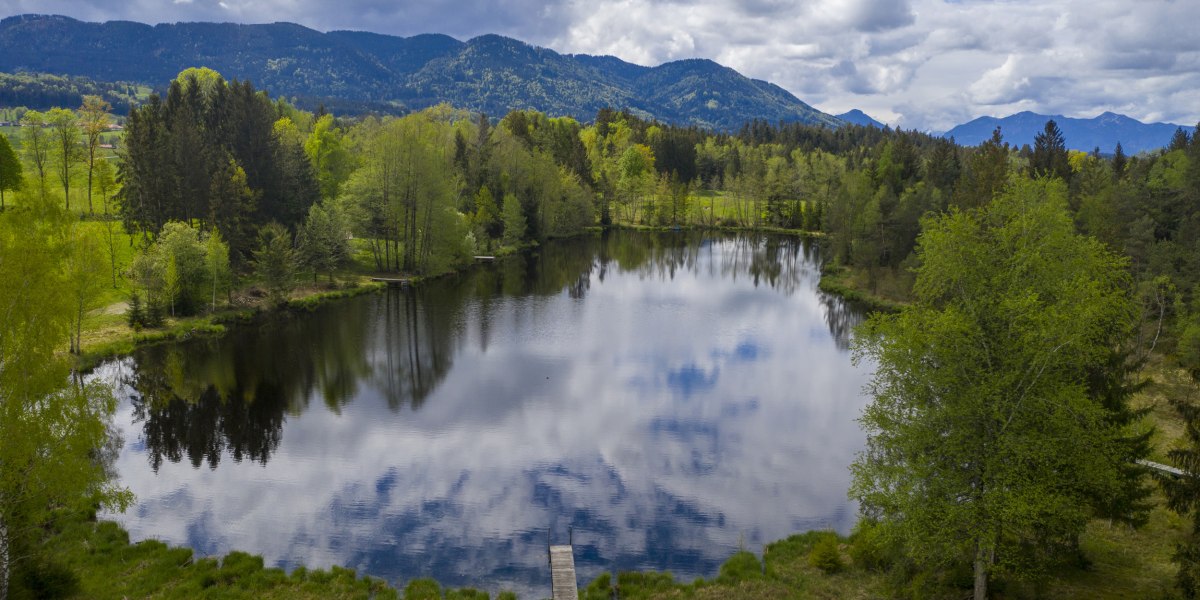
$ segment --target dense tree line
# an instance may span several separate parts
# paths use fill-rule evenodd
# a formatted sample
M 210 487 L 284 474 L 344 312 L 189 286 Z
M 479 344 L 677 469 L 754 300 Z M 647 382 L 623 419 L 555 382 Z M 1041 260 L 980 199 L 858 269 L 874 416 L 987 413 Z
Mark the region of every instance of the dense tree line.
M 145 105 L 130 112 L 120 173 L 123 186 L 119 196 L 127 229 L 154 236 L 170 221 L 193 223 L 219 231 L 229 245 L 236 261 L 244 260 L 251 252 L 258 229 L 273 220 L 290 227 L 300 223 L 319 196 L 317 176 L 300 143 L 285 133 L 286 124 L 273 103 L 248 82 L 226 83 L 217 73 L 192 69 L 173 81 L 164 100 L 155 95 Z
M 84 77 L 61 76 L 41 73 L 0 73 L 0 105 L 45 110 L 52 108 L 77 106 L 81 104 L 85 96 L 96 96 L 111 104 L 117 114 L 124 115 L 140 100 L 145 98 L 147 90 L 141 86 L 131 83 L 97 81 Z M 0 120 L 19 120 L 21 114 L 14 114 L 12 119 L 0 118 Z
M 973 568 L 978 590 L 992 575 L 1029 577 L 1073 552 L 1081 524 L 1094 515 L 1136 524 L 1145 517 L 1147 487 L 1130 463 L 1148 452 L 1148 433 L 1130 428 L 1143 416 L 1127 402 L 1139 385 L 1135 372 L 1151 351 L 1171 356 L 1200 379 L 1200 139 L 1182 129 L 1163 151 L 1135 156 L 1071 152 L 1052 120 L 1031 147 L 1011 147 L 1000 132 L 974 148 L 915 132 L 867 127 L 825 128 L 754 121 L 732 136 L 648 121 L 623 111 L 601 110 L 592 124 L 516 110 L 497 120 L 442 105 L 401 117 L 336 118 L 320 106 L 311 114 L 208 70 L 193 69 L 173 81 L 166 93 L 131 111 L 119 161 L 119 211 L 127 230 L 144 234 L 141 251 L 126 274 L 135 286 L 131 323 L 152 327 L 165 317 L 214 308 L 239 276 L 254 276 L 274 302 L 283 301 L 301 271 L 333 278 L 355 253 L 375 271 L 438 274 L 466 264 L 474 255 L 518 248 L 601 225 L 778 227 L 823 233 L 827 263 L 861 276 L 865 285 L 916 300 L 918 308 L 905 317 L 872 325 L 863 352 L 897 369 L 876 383 L 879 396 L 896 402 L 866 415 L 876 437 L 855 483 L 864 506 L 878 519 L 943 524 L 951 535 L 919 537 L 920 528 L 895 534 L 912 559 L 897 568 L 911 577 L 944 576 L 958 568 Z M 17 189 L 23 205 L 53 205 L 58 191 L 69 210 L 72 182 L 94 186 L 105 200 L 111 189 L 93 152 L 108 110 L 98 98 L 76 110 L 27 111 L 18 156 L 0 142 L 0 193 Z M 94 293 L 85 274 L 117 272 L 86 258 L 102 254 L 88 250 L 65 262 L 76 280 L 70 348 L 78 352 L 80 322 Z M 974 370 L 950 370 L 963 331 L 984 343 L 972 358 L 989 365 L 987 381 L 1012 383 L 1007 389 L 978 388 Z M 998 411 L 1023 431 L 1038 431 L 1047 439 L 1086 439 L 1089 446 L 1039 446 L 989 430 Z M 931 488 L 896 490 L 915 471 L 960 489 L 956 506 L 940 506 Z M 1181 586 L 1195 588 L 1200 527 L 1180 551 Z M 948 422 L 977 424 L 955 441 L 955 455 L 927 451 Z M 921 413 L 904 439 L 886 437 L 897 419 Z M 1195 504 L 1178 485 L 1170 491 L 1172 505 L 1184 511 Z M 1022 380 L 1026 364 L 1038 363 L 1053 377 Z M 1022 475 L 1007 467 L 1028 460 L 1051 468 Z M 922 373 L 939 383 L 934 397 L 913 382 Z M 1195 473 L 1194 450 L 1180 450 L 1178 464 Z M 1180 400 L 1179 411 L 1196 428 L 1195 406 Z M 1083 469 L 1069 480 L 1046 475 L 1073 467 Z M 1037 353 L 1047 339 L 1060 348 L 1050 356 Z M 97 241 L 80 238 L 67 245 L 95 249 Z M 970 270 L 947 259 L 975 260 Z M 975 289 L 967 298 L 946 290 Z M 1087 340 L 1071 337 L 1086 325 Z

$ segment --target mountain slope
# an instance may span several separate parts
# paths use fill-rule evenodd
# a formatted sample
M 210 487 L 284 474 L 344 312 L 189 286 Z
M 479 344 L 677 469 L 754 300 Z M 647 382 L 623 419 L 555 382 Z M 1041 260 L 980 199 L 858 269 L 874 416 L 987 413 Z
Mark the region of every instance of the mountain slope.
M 669 122 L 732 130 L 751 118 L 838 126 L 842 122 L 809 106 L 778 86 L 749 78 L 708 60 L 684 60 L 653 67 L 630 64 L 610 56 L 566 55 L 492 34 L 463 42 L 444 35 L 420 35 L 406 38 L 354 31 L 320 32 L 290 23 L 247 25 L 224 23 L 185 23 L 150 25 L 128 22 L 86 23 L 62 16 L 22 15 L 0 20 L 0 72 L 26 71 L 82 76 L 102 81 L 130 81 L 162 86 L 186 67 L 207 66 L 232 79 L 248 79 L 277 96 L 296 98 L 309 106 L 319 100 L 337 106 L 404 111 L 444 102 L 498 116 L 512 109 L 533 109 L 589 121 L 600 107 L 627 108 L 640 115 Z
M 1121 143 L 1123 151 L 1130 155 L 1167 146 L 1179 125 L 1160 123 L 1145 124 L 1124 115 L 1107 112 L 1090 119 L 1071 118 L 1058 115 L 1043 115 L 1026 111 L 1002 118 L 981 117 L 955 127 L 944 134 L 946 138 L 952 137 L 959 143 L 965 145 L 976 145 L 990 138 L 995 128 L 999 126 L 1005 141 L 1017 146 L 1028 144 L 1032 145 L 1037 134 L 1042 132 L 1047 121 L 1053 119 L 1062 131 L 1068 148 L 1083 151 L 1090 151 L 1097 147 L 1104 153 L 1112 153 L 1117 143 Z M 1183 127 L 1190 131 L 1192 127 Z
M 853 109 L 845 113 L 835 116 L 840 120 L 847 123 L 864 126 L 872 126 L 880 129 L 884 129 L 885 125 L 858 109 Z

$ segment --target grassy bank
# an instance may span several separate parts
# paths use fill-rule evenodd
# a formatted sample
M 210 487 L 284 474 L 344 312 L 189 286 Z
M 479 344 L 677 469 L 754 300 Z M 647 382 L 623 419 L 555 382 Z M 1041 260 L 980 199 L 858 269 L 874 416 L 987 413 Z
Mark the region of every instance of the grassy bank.
M 42 598 L 96 599 L 151 598 L 307 599 L 330 598 L 431 600 L 436 599 L 517 599 L 511 592 L 487 592 L 470 589 L 444 589 L 431 579 L 412 580 L 400 587 L 338 567 L 327 570 L 297 569 L 291 573 L 264 566 L 262 558 L 235 551 L 221 558 L 195 556 L 191 549 L 170 547 L 153 539 L 131 544 L 127 533 L 116 524 L 75 518 L 56 521 L 40 549 L 40 556 L 50 557 L 18 571 L 13 599 Z M 678 583 L 669 573 L 626 572 L 581 583 L 581 600 L 610 600 L 615 587 L 620 598 L 642 600 L 732 600 L 770 598 L 857 599 L 901 597 L 960 599 L 964 592 L 960 587 L 928 587 L 918 590 L 883 573 L 875 541 L 865 534 L 842 538 L 831 532 L 813 531 L 768 544 L 761 556 L 743 550 L 726 560 L 715 578 Z M 1179 599 L 1172 586 L 1175 569 L 1169 558 L 1184 531 L 1185 521 L 1165 508 L 1158 497 L 1148 525 L 1139 529 L 1093 520 L 1080 539 L 1085 566 L 1070 567 L 1037 584 L 996 582 L 997 599 L 1065 598 L 1114 599 L 1124 598 Z
M 821 278 L 818 286 L 821 291 L 835 295 L 873 311 L 893 312 L 898 311 L 908 303 L 907 288 L 897 275 L 887 275 L 884 285 L 869 285 L 869 275 L 860 270 L 838 266 L 829 265 L 823 268 Z
M 149 329 L 136 329 L 130 326 L 122 303 L 113 304 L 88 316 L 84 322 L 84 330 L 81 340 L 82 351 L 78 359 L 79 365 L 84 369 L 104 359 L 128 353 L 140 346 L 224 334 L 228 326 L 251 321 L 263 313 L 276 310 L 309 311 L 331 301 L 379 291 L 386 288 L 386 283 L 370 281 L 369 277 L 358 275 L 344 275 L 337 285 L 313 284 L 297 287 L 282 306 L 273 306 L 264 294 L 252 287 L 241 291 L 233 297 L 233 301 L 214 312 L 189 317 L 167 318 L 163 327 Z

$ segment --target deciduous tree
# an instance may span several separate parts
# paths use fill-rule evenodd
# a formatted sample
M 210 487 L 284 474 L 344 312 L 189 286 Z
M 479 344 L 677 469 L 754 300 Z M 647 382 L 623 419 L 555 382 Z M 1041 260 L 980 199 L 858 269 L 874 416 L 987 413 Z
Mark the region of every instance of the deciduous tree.
M 95 214 L 92 200 L 93 180 L 96 165 L 97 155 L 101 141 L 101 134 L 107 131 L 110 124 L 109 111 L 111 111 L 111 105 L 98 96 L 83 96 L 83 102 L 79 112 L 79 124 L 84 136 L 84 146 L 87 170 L 87 195 L 89 212 Z
M 21 119 L 22 143 L 22 152 L 25 158 L 34 168 L 38 184 L 39 197 L 44 199 L 47 191 L 46 186 L 47 171 L 49 166 L 50 140 L 44 127 L 45 115 L 38 111 L 31 110 L 24 113 Z
M 1065 207 L 1065 187 L 1058 181 L 1017 182 L 988 206 L 976 211 L 956 212 L 926 222 L 918 253 L 922 261 L 915 287 L 916 303 L 897 315 L 874 315 L 862 329 L 855 358 L 878 365 L 869 389 L 874 399 L 860 419 L 868 435 L 867 448 L 854 463 L 852 492 L 866 515 L 879 520 L 920 567 L 930 572 L 955 562 L 973 565 L 975 599 L 987 598 L 990 578 L 998 574 L 1019 578 L 1039 576 L 1058 551 L 1068 550 L 1093 513 L 1093 499 L 1121 495 L 1125 484 L 1123 467 L 1134 457 L 1104 400 L 1090 396 L 1087 378 L 1109 361 L 1113 348 L 1129 335 L 1134 318 L 1124 263 L 1095 240 L 1077 235 Z
M 96 459 L 107 438 L 106 420 L 116 408 L 110 391 L 96 384 L 84 385 L 69 377 L 69 365 L 58 351 L 70 328 L 71 300 L 62 266 L 64 246 L 55 230 L 64 218 L 56 207 L 41 206 L 0 213 L 0 426 L 4 441 L 0 445 L 0 598 L 7 598 L 11 571 L 22 564 L 56 509 L 89 509 L 96 505 L 123 510 L 131 500 L 129 493 L 108 482 L 105 467 Z
M 65 205 L 66 209 L 70 211 L 70 184 L 73 170 L 82 155 L 82 148 L 79 143 L 80 132 L 77 115 L 72 110 L 60 108 L 53 108 L 45 116 L 50 129 L 52 157 L 56 173 L 63 188 Z

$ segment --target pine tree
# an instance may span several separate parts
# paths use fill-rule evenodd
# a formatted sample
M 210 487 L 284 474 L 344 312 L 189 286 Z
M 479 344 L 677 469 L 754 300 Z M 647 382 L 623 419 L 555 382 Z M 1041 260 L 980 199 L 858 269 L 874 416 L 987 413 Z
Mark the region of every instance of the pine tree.
M 128 324 L 131 329 L 140 330 L 145 324 L 145 317 L 142 304 L 141 295 L 134 291 L 130 299 L 129 308 L 126 315 Z
M 1121 143 L 1119 142 L 1115 146 L 1114 155 L 1112 161 L 1112 167 L 1114 180 L 1120 180 L 1124 174 L 1128 163 L 1128 159 L 1123 150 Z
M 5 209 L 5 191 L 14 191 L 21 188 L 23 171 L 22 166 L 6 136 L 0 134 L 0 210 Z
M 1069 181 L 1071 176 L 1068 153 L 1065 144 L 1065 138 L 1055 121 L 1049 120 L 1046 124 L 1044 130 L 1036 136 L 1034 146 L 1030 160 L 1030 170 L 1034 176 L 1050 176 L 1057 177 L 1065 181 Z

